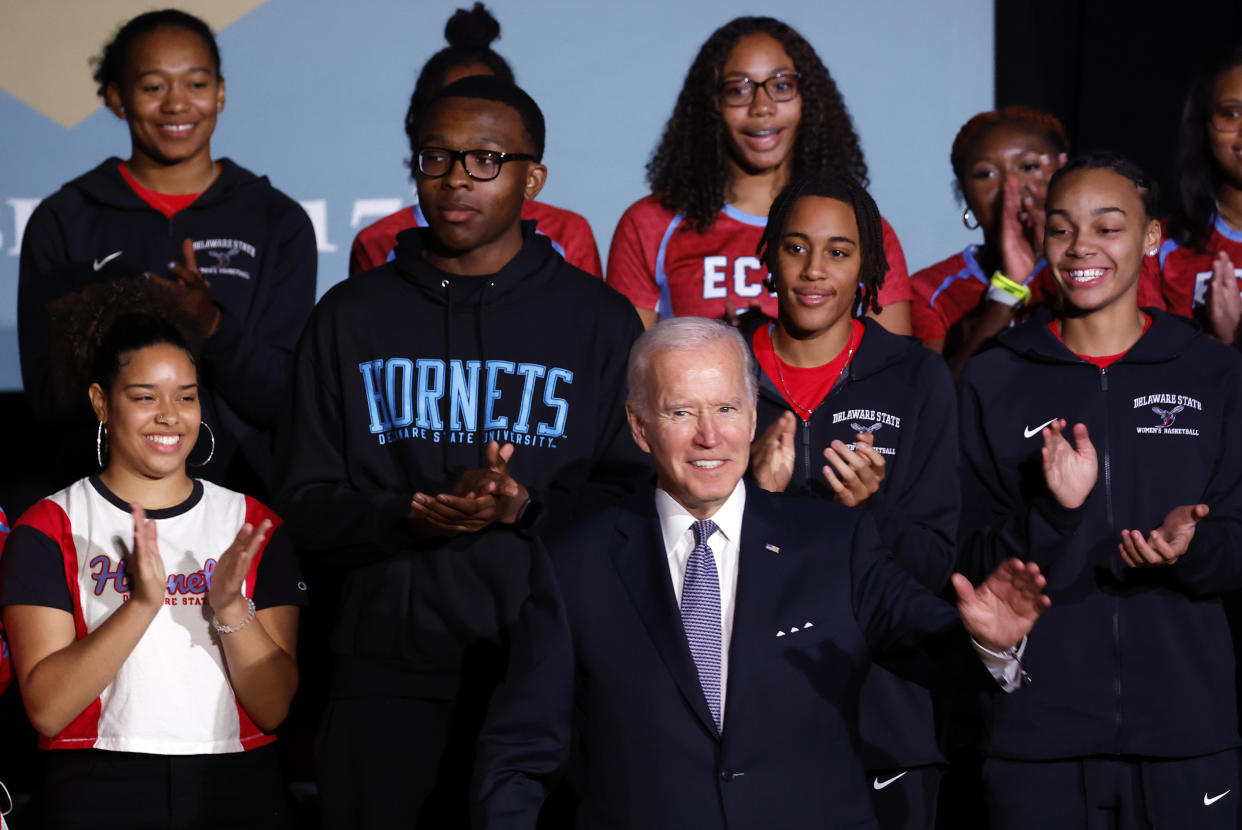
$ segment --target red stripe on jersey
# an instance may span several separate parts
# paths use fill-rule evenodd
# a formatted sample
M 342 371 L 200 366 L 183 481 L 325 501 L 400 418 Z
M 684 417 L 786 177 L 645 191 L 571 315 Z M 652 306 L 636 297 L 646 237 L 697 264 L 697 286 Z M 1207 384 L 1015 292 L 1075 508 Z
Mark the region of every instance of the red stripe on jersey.
M 45 499 L 32 506 L 22 517 L 17 524 L 30 526 L 49 537 L 59 548 L 62 553 L 62 566 L 72 601 L 75 633 L 75 640 L 83 640 L 88 633 L 82 606 L 78 576 L 78 557 L 69 518 L 60 505 Z M 102 708 L 98 696 L 57 735 L 50 738 L 40 735 L 38 743 L 41 749 L 88 748 L 93 747 L 98 737 L 98 726 Z
M 260 502 L 247 495 L 245 499 L 245 522 L 256 528 L 265 519 L 271 520 L 272 526 L 250 564 L 245 579 L 245 596 L 253 598 L 260 563 L 272 533 L 283 522 L 276 514 Z M 263 746 L 276 740 L 276 735 L 263 732 L 250 718 L 234 694 L 234 698 L 239 720 L 239 739 L 244 748 L 248 750 Z

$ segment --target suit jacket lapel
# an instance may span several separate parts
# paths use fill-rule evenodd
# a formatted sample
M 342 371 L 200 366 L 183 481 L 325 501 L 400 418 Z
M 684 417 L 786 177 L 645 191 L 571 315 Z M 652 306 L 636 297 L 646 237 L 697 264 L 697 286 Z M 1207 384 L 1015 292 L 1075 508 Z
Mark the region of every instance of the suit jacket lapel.
M 653 508 L 649 517 L 628 514 L 633 518 L 618 524 L 618 533 L 608 548 L 615 567 L 658 652 L 688 704 L 712 735 L 717 736 L 715 724 L 708 709 L 691 655 L 670 579 L 670 574 L 659 524 Z
M 753 488 L 749 488 L 739 547 L 739 567 L 730 652 L 724 729 L 727 733 L 731 715 L 738 713 L 745 717 L 750 678 L 765 671 L 765 662 L 774 652 L 773 639 L 777 632 L 777 613 L 782 594 L 782 561 L 779 553 L 767 549 L 768 544 L 781 545 L 783 536 L 778 525 L 769 519 L 762 507 L 763 497 Z

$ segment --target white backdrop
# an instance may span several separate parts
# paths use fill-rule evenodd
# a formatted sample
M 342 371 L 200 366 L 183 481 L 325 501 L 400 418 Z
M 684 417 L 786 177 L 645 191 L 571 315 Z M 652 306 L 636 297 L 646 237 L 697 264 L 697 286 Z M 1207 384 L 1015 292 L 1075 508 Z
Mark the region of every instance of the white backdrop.
M 761 5 L 730 0 L 625 0 L 493 0 L 488 4 L 502 25 L 502 37 L 493 47 L 510 61 L 520 83 L 541 104 L 548 122 L 548 182 L 541 199 L 583 213 L 592 225 L 605 260 L 611 232 L 625 207 L 645 194 L 644 168 L 699 45 L 718 26 L 737 15 L 761 13 L 781 18 L 799 30 L 814 45 L 840 85 L 863 142 L 875 197 L 902 241 L 912 271 L 946 256 L 970 241 L 950 192 L 949 144 L 966 117 L 993 105 L 993 0 L 801 0 L 770 0 Z M 442 45 L 445 19 L 466 0 L 273 0 L 232 3 L 258 6 L 218 32 L 229 99 L 213 140 L 213 151 L 262 174 L 309 209 L 320 241 L 319 293 L 346 275 L 348 246 L 358 228 L 410 199 L 403 117 L 418 69 Z M 126 126 L 101 107 L 68 128 L 15 96 L 30 98 L 21 83 L 43 69 L 18 63 L 0 59 L 0 376 L 0 389 L 20 389 L 15 320 L 20 229 L 36 202 L 107 156 L 129 154 Z M 115 11 L 112 28 L 84 19 L 82 0 L 0 0 L 0 21 L 36 9 L 38 18 L 16 37 L 40 47 L 78 35 L 96 51 L 122 21 L 145 6 L 130 0 L 91 0 L 90 8 Z M 57 67 L 65 89 L 91 85 L 85 52 Z M 211 8 L 206 0 L 188 6 Z

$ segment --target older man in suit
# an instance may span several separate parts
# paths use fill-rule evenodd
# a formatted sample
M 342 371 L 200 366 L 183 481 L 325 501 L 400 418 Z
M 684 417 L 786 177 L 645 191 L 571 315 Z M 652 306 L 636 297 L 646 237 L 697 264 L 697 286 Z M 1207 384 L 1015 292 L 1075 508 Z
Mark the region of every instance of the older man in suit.
M 533 569 L 532 595 L 515 636 L 509 675 L 496 694 L 479 746 L 476 823 L 485 828 L 534 828 L 546 792 L 568 764 L 581 794 L 579 828 L 870 828 L 876 826 L 853 741 L 858 688 L 874 654 L 906 659 L 913 674 L 934 672 L 931 656 L 968 641 L 963 626 L 1002 686 L 1018 686 L 1015 649 L 1047 604 L 1038 567 L 1010 560 L 977 588 L 957 574 L 958 608 L 935 598 L 889 561 L 866 514 L 819 501 L 768 493 L 742 482 L 755 429 L 755 388 L 746 345 L 734 331 L 712 320 L 683 318 L 664 321 L 641 337 L 630 355 L 628 415 L 634 440 L 655 459 L 660 487 L 637 504 L 608 510 L 565 533 Z

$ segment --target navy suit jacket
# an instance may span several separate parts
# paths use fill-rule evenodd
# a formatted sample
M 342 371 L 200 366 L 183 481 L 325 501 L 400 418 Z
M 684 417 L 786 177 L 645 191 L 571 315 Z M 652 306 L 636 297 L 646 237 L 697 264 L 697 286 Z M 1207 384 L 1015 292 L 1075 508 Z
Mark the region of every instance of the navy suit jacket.
M 718 735 L 701 690 L 675 600 L 653 495 L 636 508 L 611 508 L 568 532 L 534 566 L 531 597 L 515 635 L 509 674 L 496 693 L 481 737 L 476 775 L 476 825 L 489 828 L 534 828 L 544 797 L 573 754 L 573 776 L 581 794 L 578 828 L 871 828 L 876 826 L 856 748 L 857 692 L 875 652 L 923 660 L 928 638 L 964 640 L 956 610 L 926 591 L 889 559 L 867 514 L 818 499 L 772 494 L 748 485 L 739 554 L 739 572 L 722 732 Z

